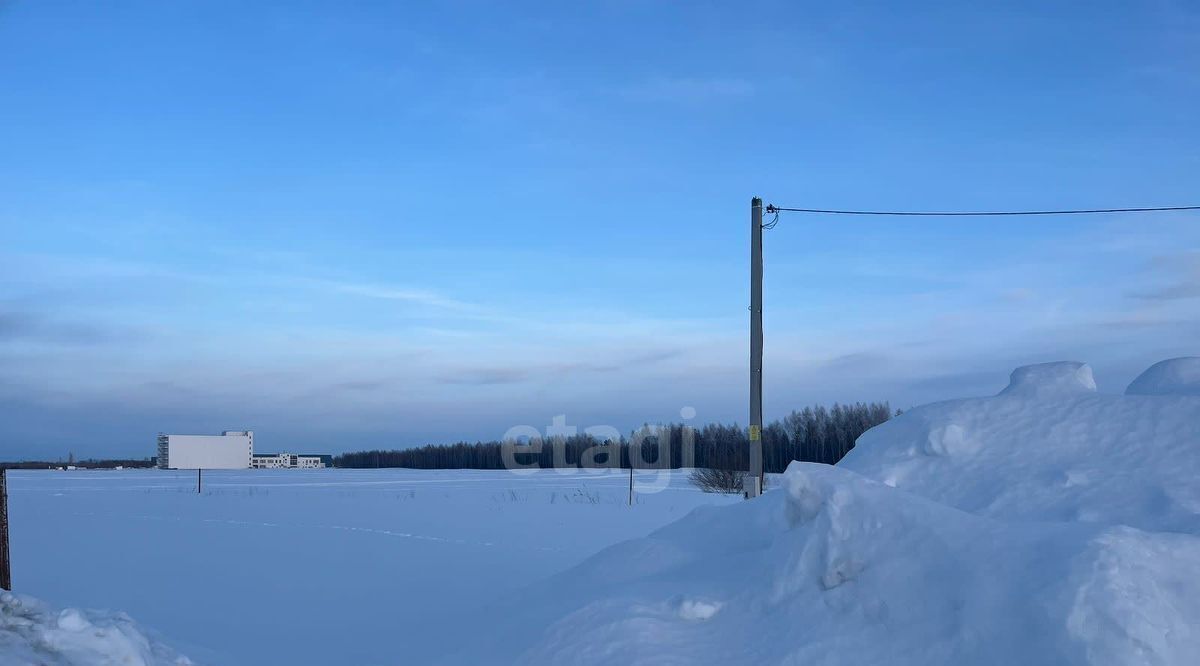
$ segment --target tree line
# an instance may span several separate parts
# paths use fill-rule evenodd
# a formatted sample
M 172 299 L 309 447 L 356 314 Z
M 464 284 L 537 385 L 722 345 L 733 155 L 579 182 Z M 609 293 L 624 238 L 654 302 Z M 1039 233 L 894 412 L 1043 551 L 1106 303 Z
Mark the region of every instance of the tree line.
M 144 459 L 88 459 L 77 461 L 71 460 L 67 462 L 31 461 L 0 462 L 0 467 L 17 470 L 56 469 L 60 467 L 73 466 L 79 469 L 114 469 L 117 465 L 128 469 L 135 468 L 150 468 L 155 466 L 156 462 L 154 458 L 146 458 Z
M 377 450 L 346 453 L 334 457 L 334 467 L 356 468 L 468 469 L 491 470 L 509 469 L 515 466 L 549 468 L 574 467 L 666 468 L 695 467 L 741 470 L 749 469 L 749 435 L 746 429 L 738 425 L 710 424 L 695 428 L 680 423 L 661 426 L 646 426 L 617 441 L 601 440 L 586 434 L 537 441 L 509 442 L 496 441 L 434 445 L 398 450 Z M 849 452 L 863 432 L 889 419 L 892 414 L 887 401 L 841 405 L 805 407 L 769 424 L 762 429 L 764 465 L 766 472 L 782 472 L 792 460 L 834 464 Z

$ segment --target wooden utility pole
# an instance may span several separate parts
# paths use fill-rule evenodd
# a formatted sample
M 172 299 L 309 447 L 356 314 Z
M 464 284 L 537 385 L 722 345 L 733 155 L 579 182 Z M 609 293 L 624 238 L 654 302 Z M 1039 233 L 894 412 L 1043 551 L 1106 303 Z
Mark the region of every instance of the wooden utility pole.
M 763 351 L 762 294 L 763 264 L 762 243 L 763 231 L 762 220 L 763 206 L 761 198 L 753 197 L 751 204 L 751 235 L 750 326 L 750 372 L 749 443 L 750 473 L 759 479 L 760 487 L 763 473 L 762 428 L 762 367 Z
M 0 589 L 12 591 L 9 541 L 9 529 L 7 499 L 6 469 L 0 466 Z

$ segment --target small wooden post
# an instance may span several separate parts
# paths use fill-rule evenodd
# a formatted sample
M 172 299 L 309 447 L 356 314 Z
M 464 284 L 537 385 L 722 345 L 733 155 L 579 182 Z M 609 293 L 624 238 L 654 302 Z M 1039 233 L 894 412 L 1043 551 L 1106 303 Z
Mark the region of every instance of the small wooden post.
M 9 544 L 9 529 L 7 503 L 6 468 L 0 467 L 0 589 L 12 591 L 11 570 Z
M 197 472 L 198 476 L 197 477 L 197 493 L 201 495 L 202 483 L 202 469 L 198 467 Z
M 634 480 L 632 459 L 631 459 L 629 483 L 629 506 L 632 506 L 633 502 L 633 496 Z

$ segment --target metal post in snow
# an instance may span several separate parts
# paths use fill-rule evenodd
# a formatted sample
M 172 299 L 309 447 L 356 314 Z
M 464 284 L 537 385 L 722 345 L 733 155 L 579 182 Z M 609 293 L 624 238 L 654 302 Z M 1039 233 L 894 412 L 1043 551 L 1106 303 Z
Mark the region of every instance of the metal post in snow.
M 633 494 L 634 482 L 633 469 L 632 458 L 631 460 L 630 468 L 629 487 L 629 506 L 632 506 L 633 500 Z
M 198 467 L 197 472 L 198 473 L 197 480 L 197 493 L 201 495 L 202 483 L 202 469 Z
M 0 589 L 12 591 L 9 541 L 9 528 L 7 502 L 6 469 L 0 466 Z

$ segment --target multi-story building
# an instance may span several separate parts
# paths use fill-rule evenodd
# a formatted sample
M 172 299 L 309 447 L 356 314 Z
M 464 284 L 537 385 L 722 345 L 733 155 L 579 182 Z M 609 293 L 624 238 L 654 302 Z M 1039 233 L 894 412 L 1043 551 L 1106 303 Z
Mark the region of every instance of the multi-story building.
M 158 446 L 157 464 L 160 469 L 245 469 L 250 467 L 253 456 L 253 431 L 226 431 L 219 435 L 185 435 L 159 434 L 157 442 Z

